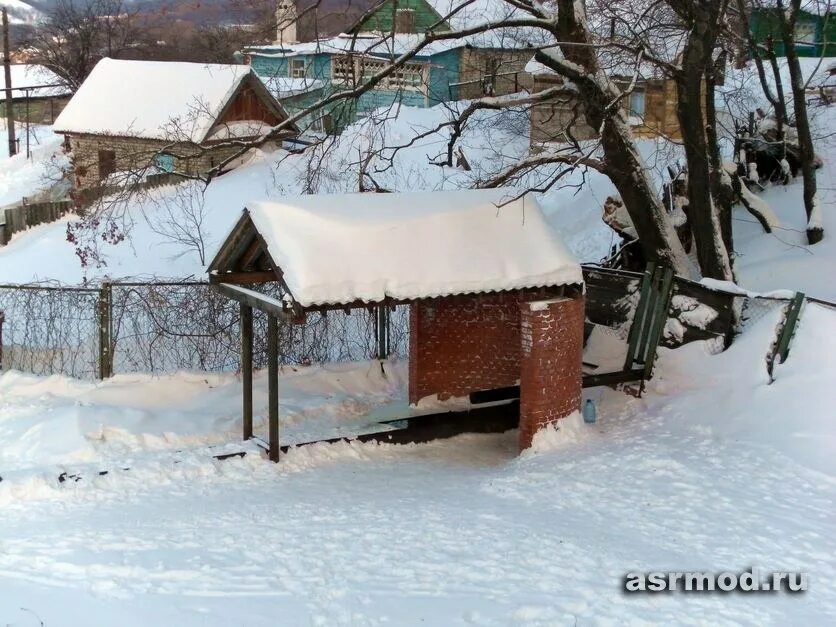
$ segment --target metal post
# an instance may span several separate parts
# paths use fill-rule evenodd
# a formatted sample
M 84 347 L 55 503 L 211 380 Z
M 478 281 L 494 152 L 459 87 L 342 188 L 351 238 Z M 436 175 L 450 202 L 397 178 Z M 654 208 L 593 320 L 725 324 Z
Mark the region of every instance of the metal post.
M 243 389 L 243 439 L 247 440 L 253 438 L 253 403 L 252 398 L 253 386 L 252 382 L 253 350 L 253 336 L 252 307 L 241 303 L 240 308 L 241 334 L 241 366 Z
M 268 376 L 268 428 L 269 460 L 279 462 L 279 409 L 278 354 L 278 325 L 276 316 L 268 315 L 267 346 Z
M 9 156 L 15 155 L 17 151 L 17 145 L 15 135 L 12 84 L 10 63 L 9 28 L 7 11 L 6 7 L 2 7 L 2 14 L 3 39 L 4 51 L 4 60 L 3 58 L 5 81 L 5 92 L 6 116 L 8 136 L 8 144 Z

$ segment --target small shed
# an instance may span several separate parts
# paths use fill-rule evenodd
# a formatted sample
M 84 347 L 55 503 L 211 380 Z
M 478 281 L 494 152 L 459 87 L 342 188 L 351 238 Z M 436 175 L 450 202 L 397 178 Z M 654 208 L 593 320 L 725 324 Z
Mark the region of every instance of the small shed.
M 409 403 L 434 395 L 442 399 L 520 384 L 520 445 L 527 448 L 538 428 L 578 410 L 581 398 L 584 315 L 582 269 L 547 221 L 534 196 L 505 189 L 412 193 L 319 195 L 249 203 L 207 269 L 215 289 L 240 303 L 242 326 L 242 368 L 244 384 L 244 439 L 252 438 L 252 308 L 268 315 L 267 342 L 268 349 L 270 458 L 278 460 L 278 319 L 301 324 L 309 312 L 386 305 L 409 305 Z M 279 282 L 281 297 L 265 296 L 255 285 Z
M 152 168 L 158 171 L 175 171 L 192 175 L 207 172 L 238 152 L 240 147 L 227 140 L 246 140 L 260 137 L 289 116 L 248 66 L 194 63 L 118 60 L 105 58 L 98 63 L 55 122 L 54 131 L 64 134 L 72 152 L 76 189 L 91 188 L 103 183 L 113 172 L 136 172 Z M 279 140 L 297 134 L 296 126 L 292 126 L 275 134 L 274 139 Z
M 33 64 L 10 64 L 12 106 L 13 116 L 16 121 L 34 124 L 52 124 L 69 101 L 72 91 L 64 80 L 43 65 Z M 5 73 L 2 74 L 4 92 L 0 93 L 0 109 L 4 118 L 7 99 Z

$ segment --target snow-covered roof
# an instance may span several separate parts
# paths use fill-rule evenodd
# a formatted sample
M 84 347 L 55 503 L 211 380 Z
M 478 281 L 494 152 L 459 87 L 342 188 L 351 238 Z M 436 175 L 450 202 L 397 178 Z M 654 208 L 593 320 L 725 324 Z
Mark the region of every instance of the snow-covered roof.
M 306 77 L 294 78 L 279 76 L 266 77 L 257 75 L 274 98 L 281 99 L 318 90 L 324 87 L 325 81 Z
M 106 58 L 99 62 L 60 115 L 54 125 L 55 132 L 138 137 L 156 139 L 201 142 L 207 137 L 224 107 L 251 71 L 250 66 L 173 62 L 118 60 Z
M 19 88 L 30 87 L 28 94 L 30 98 L 58 97 L 72 94 L 71 90 L 62 79 L 50 70 L 41 65 L 31 64 L 10 64 L 12 92 L 13 98 L 25 98 L 27 90 Z M 0 72 L 2 79 L 2 87 L 6 89 L 5 72 Z M 5 92 L 1 92 L 0 97 L 5 97 Z
M 405 300 L 451 295 L 584 283 L 579 264 L 547 221 L 535 197 L 529 194 L 514 201 L 516 191 L 507 189 L 377 194 L 307 195 L 271 202 L 252 202 L 246 208 L 274 263 L 282 270 L 285 282 L 296 302 L 303 306 L 381 301 L 387 298 Z

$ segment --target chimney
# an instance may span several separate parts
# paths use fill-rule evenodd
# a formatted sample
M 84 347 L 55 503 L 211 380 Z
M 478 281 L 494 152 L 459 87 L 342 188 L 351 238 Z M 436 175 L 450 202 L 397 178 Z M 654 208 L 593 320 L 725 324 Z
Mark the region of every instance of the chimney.
M 298 43 L 297 34 L 297 13 L 295 0 L 279 0 L 276 12 L 277 26 L 277 37 L 276 44 L 280 45 Z

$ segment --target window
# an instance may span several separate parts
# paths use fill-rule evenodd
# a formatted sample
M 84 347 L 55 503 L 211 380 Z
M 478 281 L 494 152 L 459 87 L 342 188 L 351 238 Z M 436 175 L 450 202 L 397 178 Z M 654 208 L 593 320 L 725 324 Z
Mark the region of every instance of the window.
M 352 57 L 348 55 L 333 56 L 332 63 L 332 80 L 336 82 L 354 82 L 356 78 L 360 80 L 368 78 L 382 71 L 391 64 L 388 60 L 365 57 Z M 383 90 L 399 91 L 403 90 L 423 92 L 425 86 L 424 71 L 425 65 L 413 63 L 402 66 L 380 81 L 377 88 Z
M 397 9 L 395 16 L 395 33 L 415 33 L 415 13 L 414 9 Z
M 354 70 L 354 59 L 348 55 L 340 55 L 332 57 L 332 80 L 336 82 L 345 82 L 354 83 L 355 79 Z
M 164 172 L 173 172 L 174 168 L 174 159 L 173 155 L 163 153 L 155 155 L 154 160 L 154 165 L 160 170 Z
M 800 22 L 795 25 L 794 33 L 795 41 L 800 44 L 807 44 L 811 45 L 815 44 L 816 31 L 816 27 L 815 23 L 807 22 Z
M 629 115 L 641 118 L 645 118 L 645 91 L 642 89 L 634 89 L 630 95 L 629 110 Z
M 105 179 L 116 170 L 116 165 L 115 152 L 112 150 L 98 150 L 98 161 L 99 179 Z
M 305 59 L 293 58 L 290 61 L 290 76 L 293 78 L 304 78 L 306 75 L 306 64 Z

